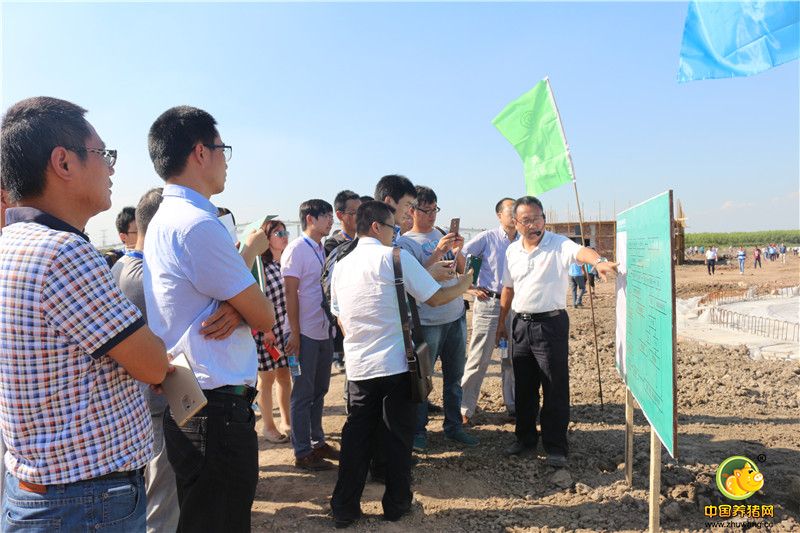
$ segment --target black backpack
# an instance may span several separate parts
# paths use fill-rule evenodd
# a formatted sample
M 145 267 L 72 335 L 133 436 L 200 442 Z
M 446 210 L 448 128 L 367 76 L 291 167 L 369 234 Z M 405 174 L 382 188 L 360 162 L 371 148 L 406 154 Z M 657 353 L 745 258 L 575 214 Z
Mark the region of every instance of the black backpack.
M 322 307 L 331 324 L 335 325 L 337 322 L 330 309 L 331 297 L 331 280 L 334 267 L 337 261 L 348 255 L 358 245 L 358 236 L 355 239 L 341 243 L 340 245 L 333 249 L 327 257 L 323 266 L 320 282 L 322 290 Z

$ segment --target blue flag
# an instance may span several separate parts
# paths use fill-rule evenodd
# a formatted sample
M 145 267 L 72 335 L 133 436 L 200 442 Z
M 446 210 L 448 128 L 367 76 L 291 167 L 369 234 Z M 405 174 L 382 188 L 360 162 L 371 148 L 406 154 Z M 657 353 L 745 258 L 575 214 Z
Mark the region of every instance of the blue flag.
M 680 55 L 678 82 L 698 80 L 737 77 L 756 74 L 800 57 L 800 2 L 763 1 L 719 2 L 691 1 L 688 9 Z

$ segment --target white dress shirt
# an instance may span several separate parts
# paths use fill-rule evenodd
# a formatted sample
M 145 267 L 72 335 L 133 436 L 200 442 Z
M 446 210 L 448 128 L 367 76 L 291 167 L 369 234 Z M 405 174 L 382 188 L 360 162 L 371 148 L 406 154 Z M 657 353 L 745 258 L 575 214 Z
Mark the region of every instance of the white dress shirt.
M 338 262 L 333 272 L 331 288 L 331 310 L 341 321 L 345 335 L 344 340 L 345 363 L 348 380 L 357 381 L 400 374 L 408 370 L 402 333 L 393 265 L 392 248 L 381 244 L 376 238 L 360 237 L 357 247 L 349 254 Z M 424 302 L 439 290 L 440 286 L 408 251 L 401 250 L 400 255 L 405 290 L 419 302 Z

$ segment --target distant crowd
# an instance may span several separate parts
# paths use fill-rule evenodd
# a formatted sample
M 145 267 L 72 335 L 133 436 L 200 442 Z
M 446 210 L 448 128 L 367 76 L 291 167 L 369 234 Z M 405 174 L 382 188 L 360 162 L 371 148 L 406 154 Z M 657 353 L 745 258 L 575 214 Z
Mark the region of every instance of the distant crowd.
M 800 255 L 800 247 L 796 247 L 789 248 L 783 243 L 779 244 L 771 243 L 761 247 L 758 246 L 754 247 L 751 253 L 753 262 L 753 268 L 762 268 L 762 256 L 769 262 L 775 262 L 779 261 L 786 264 L 786 254 L 790 252 L 795 256 Z M 703 246 L 694 246 L 686 248 L 685 254 L 689 257 L 700 255 L 703 259 L 709 275 L 715 275 L 716 271 L 716 266 L 721 258 L 719 255 L 719 248 L 715 246 L 710 246 L 707 248 Z M 722 258 L 733 261 L 734 257 L 738 262 L 740 274 L 744 274 L 747 257 L 747 250 L 742 246 L 735 248 L 729 245 L 728 252 Z

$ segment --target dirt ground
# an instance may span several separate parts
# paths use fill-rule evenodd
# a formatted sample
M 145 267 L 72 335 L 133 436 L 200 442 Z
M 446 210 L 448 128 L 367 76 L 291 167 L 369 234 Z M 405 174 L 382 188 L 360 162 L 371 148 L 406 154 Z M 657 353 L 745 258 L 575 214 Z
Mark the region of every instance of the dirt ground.
M 564 471 L 544 466 L 541 448 L 538 457 L 506 459 L 501 451 L 513 441 L 513 424 L 503 410 L 497 354 L 485 381 L 471 432 L 482 440 L 478 448 L 460 449 L 446 442 L 441 431 L 442 415 L 433 415 L 429 427 L 429 452 L 417 457 L 419 461 L 413 471 L 415 512 L 396 523 L 382 522 L 380 502 L 384 486 L 368 481 L 361 503 L 365 517 L 349 528 L 356 531 L 639 531 L 648 529 L 648 478 L 649 432 L 643 415 L 637 409 L 633 488 L 626 485 L 622 468 L 624 445 L 624 387 L 614 368 L 614 284 L 610 282 L 597 286 L 595 309 L 605 409 L 600 408 L 588 294 L 585 309 L 569 309 L 571 323 L 570 356 L 572 418 L 569 431 L 571 451 L 569 467 Z M 678 460 L 662 454 L 661 526 L 666 531 L 708 530 L 703 510 L 705 505 L 727 503 L 715 487 L 714 474 L 719 462 L 730 455 L 764 456 L 759 468 L 766 478 L 764 488 L 744 503 L 774 505 L 774 518 L 766 518 L 760 527 L 771 531 L 800 531 L 800 364 L 777 361 L 750 361 L 746 349 L 708 346 L 678 339 Z M 254 531 L 332 531 L 328 502 L 336 480 L 336 471 L 308 473 L 295 469 L 290 445 L 272 445 L 261 439 L 260 480 L 252 515 Z M 765 262 L 763 269 L 739 276 L 738 267 L 722 265 L 711 278 L 701 263 L 679 266 L 676 272 L 678 298 L 755 284 L 761 291 L 800 284 L 800 259 L 790 256 L 786 265 Z M 345 418 L 342 396 L 343 374 L 334 374 L 326 403 L 324 425 L 332 441 L 338 441 Z M 441 376 L 437 374 L 432 400 L 441 405 Z

